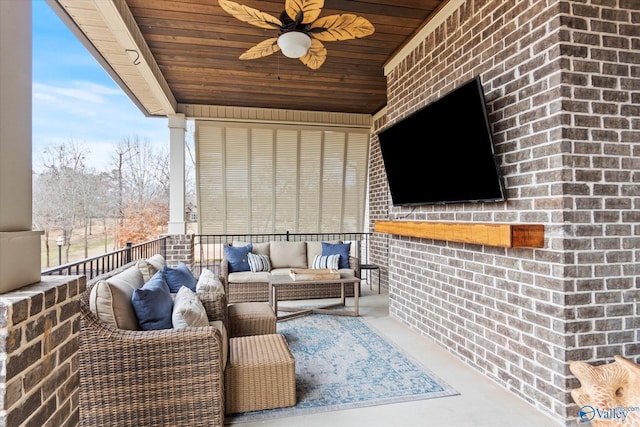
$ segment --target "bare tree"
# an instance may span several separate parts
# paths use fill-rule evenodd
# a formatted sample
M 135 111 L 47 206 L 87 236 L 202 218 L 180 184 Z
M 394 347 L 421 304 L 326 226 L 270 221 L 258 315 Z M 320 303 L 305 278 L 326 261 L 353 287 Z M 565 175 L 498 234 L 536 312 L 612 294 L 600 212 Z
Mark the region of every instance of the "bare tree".
M 50 258 L 50 250 L 49 243 L 50 231 L 56 228 L 59 214 L 56 203 L 52 203 L 52 195 L 56 190 L 56 186 L 49 174 L 33 174 L 32 213 L 33 229 L 44 231 L 43 239 L 45 244 L 46 262 L 46 268 L 51 267 Z
M 119 198 L 118 180 L 114 180 L 112 175 L 106 172 L 102 172 L 94 177 L 96 181 L 96 192 L 93 200 L 94 204 L 93 209 L 93 218 L 97 218 L 102 221 L 104 240 L 104 253 L 108 252 L 108 244 L 110 236 L 110 231 L 108 225 L 108 221 L 119 221 L 120 209 L 118 204 Z
M 85 165 L 85 158 L 88 152 L 83 145 L 73 140 L 47 147 L 42 154 L 43 171 L 33 175 L 33 212 L 34 228 L 44 230 L 47 268 L 51 265 L 49 241 L 52 230 L 61 230 L 64 244 L 65 262 L 69 262 L 69 253 L 73 232 L 81 227 L 84 232 L 84 257 L 88 258 L 92 219 L 101 219 L 105 230 L 104 251 L 108 251 L 107 246 L 111 236 L 107 222 L 115 220 L 115 241 L 117 245 L 125 242 L 153 237 L 165 232 L 168 219 L 169 184 L 169 158 L 168 149 L 158 150 L 147 141 L 135 136 L 123 140 L 114 147 L 110 172 L 97 173 Z
M 78 210 L 79 226 L 83 226 L 84 232 L 83 238 L 84 254 L 85 259 L 89 257 L 89 249 L 88 245 L 92 218 L 102 216 L 110 210 L 104 210 L 105 202 L 103 197 L 104 193 L 104 186 L 103 175 L 92 173 L 87 173 L 78 178 L 83 183 L 78 188 L 80 204 L 77 206 Z
M 142 140 L 137 136 L 125 138 L 115 146 L 115 152 L 112 158 L 113 170 L 113 175 L 117 183 L 118 193 L 118 207 L 119 229 L 116 234 L 116 242 L 123 243 L 119 232 L 124 228 L 127 215 L 131 216 L 133 212 L 147 212 L 150 207 L 168 210 L 168 200 L 169 196 L 168 185 L 169 181 L 168 176 L 169 171 L 167 150 L 155 150 L 147 139 Z
M 193 122 L 189 121 L 187 125 L 188 129 L 186 133 L 186 152 L 187 154 L 185 164 L 185 196 L 186 202 L 196 205 L 197 203 L 196 188 L 195 173 L 196 165 L 194 153 L 195 151 L 195 142 Z
M 38 208 L 38 210 L 48 211 L 50 216 L 48 220 L 47 229 L 51 228 L 51 220 L 55 227 L 62 230 L 63 243 L 65 247 L 65 263 L 69 258 L 69 250 L 72 233 L 78 221 L 82 224 L 86 221 L 91 204 L 88 174 L 84 162 L 87 151 L 80 143 L 73 140 L 46 148 L 43 154 L 44 171 L 41 175 L 41 188 L 44 192 L 39 195 L 46 200 L 40 200 L 51 205 L 45 209 Z M 48 233 L 44 234 L 48 237 Z

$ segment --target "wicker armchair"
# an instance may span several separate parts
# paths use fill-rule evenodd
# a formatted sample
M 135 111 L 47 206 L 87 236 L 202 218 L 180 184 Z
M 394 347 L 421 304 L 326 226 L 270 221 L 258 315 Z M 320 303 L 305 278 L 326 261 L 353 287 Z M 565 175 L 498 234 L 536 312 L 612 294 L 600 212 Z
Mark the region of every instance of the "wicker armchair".
M 89 309 L 89 288 L 82 294 L 80 302 L 81 326 L 79 360 L 80 370 L 80 426 L 224 426 L 224 375 L 222 365 L 222 337 L 217 328 L 209 327 L 154 331 L 128 331 L 112 327 L 99 320 Z M 208 313 L 211 320 L 222 320 L 226 323 L 226 301 L 224 297 L 215 299 L 215 294 L 198 294 Z M 223 313 L 223 318 L 215 318 L 215 313 Z

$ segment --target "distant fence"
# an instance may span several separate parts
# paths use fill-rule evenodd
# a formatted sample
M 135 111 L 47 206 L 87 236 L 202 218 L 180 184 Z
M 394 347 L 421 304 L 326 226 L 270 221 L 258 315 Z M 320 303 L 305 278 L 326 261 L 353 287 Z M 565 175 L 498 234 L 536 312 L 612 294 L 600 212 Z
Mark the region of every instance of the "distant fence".
M 195 235 L 194 243 L 195 247 L 194 249 L 195 269 L 198 274 L 205 267 L 216 274 L 220 274 L 220 266 L 222 258 L 224 245 L 234 242 L 259 243 L 273 241 L 333 241 L 352 242 L 351 254 L 359 258 L 361 264 L 365 263 L 366 252 L 368 247 L 368 241 L 370 233 L 291 233 L 287 232 L 278 234 L 235 234 L 213 235 Z
M 156 254 L 161 254 L 166 257 L 166 243 L 167 237 L 162 237 L 158 239 L 134 245 L 130 243 L 124 248 L 93 257 L 47 269 L 40 273 L 45 276 L 58 275 L 85 275 L 88 281 L 96 277 L 121 267 L 135 260 L 148 258 Z

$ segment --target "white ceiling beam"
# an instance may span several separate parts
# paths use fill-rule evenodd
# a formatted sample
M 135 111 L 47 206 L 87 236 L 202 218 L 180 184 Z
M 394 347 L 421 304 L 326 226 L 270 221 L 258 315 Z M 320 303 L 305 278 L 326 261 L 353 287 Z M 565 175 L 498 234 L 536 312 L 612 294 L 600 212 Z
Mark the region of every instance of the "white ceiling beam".
M 132 62 L 164 110 L 162 114 L 167 116 L 176 114 L 177 103 L 153 56 L 124 0 L 92 0 L 95 7 L 103 17 L 105 22 L 109 27 L 123 51 L 127 53 Z M 151 112 L 158 115 L 158 112 Z

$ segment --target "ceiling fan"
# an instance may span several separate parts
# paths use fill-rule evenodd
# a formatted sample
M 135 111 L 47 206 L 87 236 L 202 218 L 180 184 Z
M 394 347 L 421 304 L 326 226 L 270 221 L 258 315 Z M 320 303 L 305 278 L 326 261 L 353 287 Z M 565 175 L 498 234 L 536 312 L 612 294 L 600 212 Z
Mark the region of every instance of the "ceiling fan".
M 324 5 L 324 0 L 285 0 L 285 8 L 279 18 L 253 8 L 228 0 L 219 0 L 220 6 L 227 12 L 239 20 L 262 28 L 279 30 L 279 36 L 262 41 L 242 54 L 239 59 L 244 60 L 255 59 L 267 56 L 280 51 L 286 56 L 292 58 L 298 58 L 309 68 L 315 70 L 321 67 L 327 58 L 327 50 L 321 41 L 339 41 L 365 37 L 374 33 L 374 26 L 365 18 L 352 14 L 339 14 L 318 18 Z

